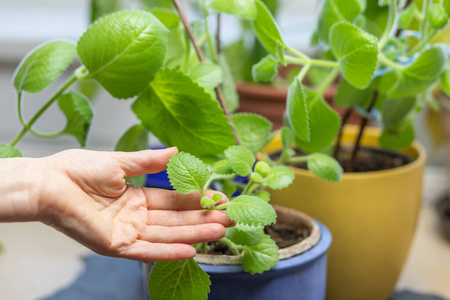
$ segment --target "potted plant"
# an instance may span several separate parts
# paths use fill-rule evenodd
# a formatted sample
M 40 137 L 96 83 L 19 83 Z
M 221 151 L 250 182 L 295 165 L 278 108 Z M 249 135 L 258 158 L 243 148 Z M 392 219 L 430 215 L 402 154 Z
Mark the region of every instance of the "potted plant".
M 217 55 L 208 31 L 201 31 L 208 26 L 191 28 L 177 0 L 173 0 L 180 16 L 169 10 L 155 10 L 151 13 L 141 10 L 122 11 L 103 17 L 90 26 L 77 43 L 66 41 L 53 41 L 37 47 L 19 65 L 13 80 L 18 94 L 19 118 L 23 128 L 9 145 L 0 145 L 0 157 L 12 157 L 21 155 L 16 145 L 28 131 L 38 137 L 49 138 L 67 134 L 74 136 L 84 147 L 93 113 L 89 100 L 82 93 L 67 90 L 76 82 L 94 80 L 115 98 L 122 99 L 137 97 L 131 107 L 141 122 L 128 130 L 117 144 L 117 149 L 125 151 L 139 150 L 147 147 L 147 134 L 149 130 L 168 146 L 176 145 L 182 152 L 173 157 L 168 167 L 172 184 L 180 193 L 201 192 L 215 180 L 230 197 L 230 202 L 220 203 L 220 193 L 211 198 L 203 197 L 201 203 L 205 209 L 227 209 L 227 215 L 238 223 L 223 242 L 236 252 L 238 258 L 230 260 L 244 267 L 231 267 L 236 276 L 229 285 L 238 285 L 243 268 L 252 273 L 260 273 L 275 266 L 275 271 L 260 276 L 246 277 L 263 286 L 270 281 L 292 294 L 298 294 L 299 284 L 288 289 L 290 276 L 284 276 L 293 270 L 296 277 L 305 279 L 304 294 L 320 299 L 324 297 L 326 254 L 331 238 L 325 227 L 296 212 L 277 207 L 279 217 L 296 230 L 307 230 L 306 239 L 298 246 L 278 252 L 278 247 L 263 231 L 264 227 L 274 222 L 277 215 L 274 208 L 267 203 L 269 199 L 263 188 L 285 188 L 295 177 L 289 168 L 260 162 L 254 166 L 254 154 L 264 147 L 271 136 L 271 123 L 259 116 L 246 114 L 230 114 L 225 91 L 233 81 L 226 81 L 226 65 Z M 180 293 L 189 293 L 196 299 L 206 299 L 209 286 L 207 276 L 192 260 L 178 262 L 156 263 L 151 275 L 154 279 L 149 288 L 153 299 L 180 299 Z M 29 121 L 24 120 L 21 111 L 23 94 L 40 92 L 56 80 L 78 55 L 82 64 L 67 81 Z M 56 103 L 67 118 L 67 126 L 55 133 L 42 133 L 32 129 L 35 123 L 51 105 Z M 310 157 L 310 169 L 323 178 L 338 180 L 341 174 L 334 161 L 323 155 L 318 154 Z M 241 186 L 231 181 L 236 175 L 249 176 L 249 182 L 241 189 L 243 195 L 232 198 L 233 191 Z M 197 36 L 208 42 L 212 62 L 207 62 Z M 161 281 L 169 267 L 177 272 L 176 276 L 180 281 Z M 254 2 L 243 9 L 234 8 L 231 13 L 240 14 L 244 12 L 254 14 Z M 213 1 L 216 10 L 228 9 L 227 2 Z M 295 257 L 298 248 L 306 249 L 313 249 Z M 131 178 L 132 183 L 141 184 L 143 178 Z M 203 161 L 209 162 L 215 172 L 211 176 L 209 167 Z M 278 262 L 280 255 L 292 258 Z M 184 39 L 184 29 L 180 25 L 186 28 L 189 39 Z M 327 165 L 333 165 L 335 172 L 330 172 Z M 201 160 L 186 152 L 201 156 Z M 263 292 L 267 298 L 273 292 Z M 205 9 L 207 3 L 199 2 Z M 308 285 L 312 279 L 315 287 Z M 209 246 L 200 245 L 203 250 Z M 225 272 L 220 267 L 218 273 Z
M 317 35 L 321 42 L 329 47 L 332 59 L 313 59 L 287 45 L 269 11 L 262 3 L 257 2 L 258 12 L 253 25 L 255 34 L 270 54 L 253 67 L 256 76 L 269 78 L 277 72 L 276 66 L 289 62 L 304 65 L 289 89 L 285 123 L 295 134 L 296 148 L 305 153 L 331 151 L 339 159 L 346 172 L 338 185 L 320 181 L 300 168 L 293 168 L 296 175 L 295 184 L 282 191 L 270 191 L 274 203 L 295 208 L 299 208 L 328 225 L 334 236 L 334 242 L 330 250 L 328 292 L 329 299 L 387 299 L 392 292 L 405 262 L 413 236 L 421 201 L 423 172 L 425 164 L 424 148 L 414 140 L 413 119 L 430 99 L 425 94 L 438 82 L 445 65 L 446 55 L 441 44 L 429 47 L 429 41 L 447 25 L 447 0 L 441 4 L 425 1 L 421 10 L 416 4 L 403 1 L 341 1 L 326 0 L 323 4 L 318 24 Z M 364 117 L 359 126 L 346 126 L 347 118 L 342 120 L 324 104 L 322 94 L 338 75 L 342 77 L 335 99 L 336 105 L 359 110 Z M 313 65 L 329 69 L 329 75 L 316 90 L 311 90 L 303 86 L 302 80 Z M 278 140 L 265 150 L 273 161 L 302 162 L 302 157 L 295 157 Z M 366 168 L 360 166 L 365 157 L 371 164 L 381 152 L 384 157 L 397 157 L 390 167 L 380 165 Z M 381 115 L 381 129 L 367 128 L 368 121 L 378 121 Z M 413 20 L 417 23 L 417 30 L 406 29 Z M 387 13 L 387 19 L 377 18 L 377 12 Z M 375 27 L 382 33 L 378 39 L 372 33 Z M 308 128 L 305 124 L 304 115 L 308 116 Z M 299 195 L 295 200 L 287 196 Z

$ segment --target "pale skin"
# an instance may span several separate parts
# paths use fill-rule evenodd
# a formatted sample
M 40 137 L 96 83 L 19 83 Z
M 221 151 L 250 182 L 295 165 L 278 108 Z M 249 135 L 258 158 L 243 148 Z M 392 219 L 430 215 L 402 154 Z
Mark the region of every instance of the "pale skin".
M 16 158 L 0 159 L 0 222 L 39 221 L 53 227 L 98 253 L 103 255 L 126 258 L 146 262 L 165 260 L 170 261 L 190 258 L 195 256 L 196 250 L 191 244 L 217 240 L 225 236 L 225 227 L 234 225 L 226 216 L 224 211 L 202 211 L 200 203 L 200 193 L 182 195 L 174 191 L 136 187 L 125 183 L 125 178 L 164 170 L 170 158 L 178 151 L 175 147 L 163 150 L 147 150 L 136 152 L 101 152 L 82 150 L 67 150 L 48 157 L 40 158 Z M 216 192 L 204 191 L 210 196 Z M 227 201 L 225 196 L 222 201 Z

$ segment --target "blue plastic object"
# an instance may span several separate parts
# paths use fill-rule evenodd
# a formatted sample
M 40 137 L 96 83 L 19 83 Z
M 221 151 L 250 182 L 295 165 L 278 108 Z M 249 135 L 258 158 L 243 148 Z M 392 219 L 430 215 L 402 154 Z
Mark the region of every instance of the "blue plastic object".
M 174 189 L 172 185 L 170 183 L 166 170 L 163 171 L 158 173 L 152 174 L 147 174 L 146 177 L 146 187 L 157 188 L 172 190 Z M 151 149 L 156 150 L 163 149 L 167 148 L 163 145 L 159 146 L 151 147 Z

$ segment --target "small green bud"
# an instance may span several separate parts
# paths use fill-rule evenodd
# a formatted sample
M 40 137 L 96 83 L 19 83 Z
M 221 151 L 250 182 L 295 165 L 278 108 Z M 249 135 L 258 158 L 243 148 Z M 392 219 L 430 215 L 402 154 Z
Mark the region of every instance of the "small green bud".
M 202 208 L 206 209 L 210 209 L 214 207 L 215 203 L 215 201 L 208 197 L 204 196 L 201 200 L 201 204 Z
M 435 3 L 433 4 L 432 4 L 429 10 L 429 21 L 431 26 L 435 29 L 441 29 L 446 26 L 446 25 L 448 21 L 448 16 L 443 6 L 439 4 Z
M 253 172 L 251 175 L 251 180 L 254 182 L 258 183 L 262 181 L 262 178 L 260 174 L 259 173 Z
M 255 168 L 255 172 L 259 173 L 259 174 L 264 178 L 268 175 L 270 171 L 270 167 L 266 162 L 260 161 L 256 163 Z
M 291 157 L 295 155 L 296 154 L 295 150 L 290 148 L 291 149 L 286 149 L 285 152 L 287 154 L 285 154 L 287 157 Z
M 220 201 L 223 197 L 223 195 L 218 193 L 216 195 L 215 193 L 212 197 L 212 200 L 216 203 Z

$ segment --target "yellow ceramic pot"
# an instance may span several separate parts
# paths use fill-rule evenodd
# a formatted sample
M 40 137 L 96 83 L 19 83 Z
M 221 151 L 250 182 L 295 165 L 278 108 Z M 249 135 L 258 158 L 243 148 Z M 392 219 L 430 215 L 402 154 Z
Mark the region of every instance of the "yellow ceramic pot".
M 423 178 L 426 156 L 424 148 L 415 141 L 411 146 L 400 151 L 411 156 L 415 161 L 395 169 L 371 172 L 344 174 L 340 183 L 331 183 L 318 179 L 306 170 L 293 168 L 296 176 L 294 183 L 286 189 L 271 191 L 271 203 L 300 210 L 324 223 L 332 232 L 333 240 L 329 253 L 327 300 L 387 300 L 393 291 L 406 260 L 413 237 L 421 203 Z M 366 128 L 362 141 L 364 146 L 379 148 L 378 143 L 380 131 L 374 128 Z M 343 136 L 343 143 L 350 143 L 354 141 L 357 133 L 357 127 L 346 127 Z M 280 140 L 275 140 L 264 149 L 267 154 L 281 149 Z

